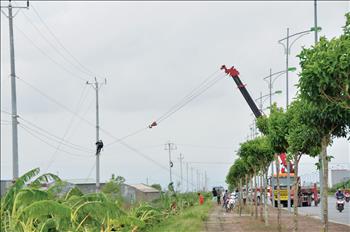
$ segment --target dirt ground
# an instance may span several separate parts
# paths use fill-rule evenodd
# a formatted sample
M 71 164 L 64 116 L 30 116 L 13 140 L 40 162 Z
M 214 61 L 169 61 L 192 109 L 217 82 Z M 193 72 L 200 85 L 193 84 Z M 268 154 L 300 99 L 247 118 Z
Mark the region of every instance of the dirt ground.
M 239 215 L 235 209 L 233 212 L 226 213 L 224 209 L 221 206 L 215 205 L 208 218 L 205 224 L 205 231 L 216 232 L 221 231 L 225 231 L 229 232 L 233 231 L 238 232 L 248 231 L 250 232 L 273 231 L 277 231 L 277 210 L 269 206 L 269 225 L 265 227 L 265 223 L 261 220 L 260 215 L 260 209 L 258 219 L 249 215 L 248 209 L 244 209 L 242 212 L 242 216 Z M 321 231 L 322 226 L 320 220 L 307 216 L 299 216 L 298 225 L 299 223 L 299 231 L 316 232 Z M 282 231 L 293 231 L 293 215 L 282 209 Z M 329 223 L 329 231 L 339 232 L 343 232 L 350 231 L 350 226 L 339 224 L 333 223 Z

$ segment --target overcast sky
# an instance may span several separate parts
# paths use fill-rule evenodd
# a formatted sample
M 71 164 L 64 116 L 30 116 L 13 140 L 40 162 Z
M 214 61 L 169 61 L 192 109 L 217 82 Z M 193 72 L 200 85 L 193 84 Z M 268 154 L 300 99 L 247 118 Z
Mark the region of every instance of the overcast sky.
M 94 75 L 86 75 L 72 58 L 56 41 L 36 14 L 35 10 L 68 51 L 82 64 L 95 74 L 100 82 L 107 78 L 107 85 L 103 85 L 100 91 L 100 124 L 102 129 L 112 134 L 114 138 L 102 131 L 100 137 L 106 144 L 146 126 L 167 111 L 207 77 L 219 69 L 222 64 L 233 65 L 240 71 L 241 79 L 254 99 L 259 97 L 260 93 L 268 94 L 268 85 L 261 79 L 269 74 L 269 69 L 275 72 L 285 69 L 285 56 L 281 45 L 276 42 L 286 36 L 287 27 L 294 33 L 310 29 L 313 25 L 313 1 L 296 2 L 140 2 L 33 2 L 29 10 L 21 10 L 14 20 L 15 51 L 17 82 L 18 113 L 20 117 L 19 138 L 19 163 L 20 174 L 39 166 L 43 172 L 58 173 L 63 179 L 95 178 L 95 157 L 93 152 L 95 140 L 95 91 L 84 82 L 93 80 Z M 249 107 L 232 80 L 222 75 L 222 80 L 156 127 L 125 139 L 126 143 L 156 161 L 164 167 L 168 167 L 168 154 L 163 144 L 170 141 L 178 145 L 172 154 L 176 182 L 180 175 L 178 156 L 181 152 L 184 156 L 184 162 L 205 162 L 188 164 L 195 170 L 206 171 L 209 179 L 208 186 L 223 185 L 230 165 L 236 158 L 235 152 L 250 133 L 250 126 L 254 118 Z M 167 184 L 169 180 L 168 170 L 153 163 L 122 145 L 116 143 L 104 148 L 101 157 L 101 180 L 105 181 L 114 173 L 125 177 L 128 183 L 138 183 L 143 182 Z M 349 1 L 320 1 L 318 5 L 318 23 L 322 28 L 320 35 L 330 38 L 341 35 L 345 19 L 344 14 L 350 10 Z M 8 19 L 2 13 L 1 23 L 1 109 L 11 112 Z M 11 129 L 8 123 L 11 116 L 1 113 L 1 179 L 9 179 L 12 175 Z M 297 72 L 290 74 L 290 101 L 295 95 L 299 68 L 297 55 L 303 46 L 310 47 L 314 42 L 314 34 L 309 34 L 296 41 L 291 49 L 290 66 L 297 67 Z M 331 168 L 350 168 L 350 145 L 345 139 L 336 139 L 328 152 L 335 157 L 330 164 Z M 75 150 L 50 139 L 28 123 L 33 124 L 92 152 Z M 305 181 L 316 177 L 315 160 L 306 157 L 301 160 L 301 174 Z M 274 91 L 282 89 L 283 94 L 272 97 L 279 106 L 285 107 L 285 79 L 283 75 L 274 82 Z M 53 103 L 49 98 L 54 99 L 66 108 Z M 45 93 L 46 97 L 39 93 L 35 88 Z M 184 163 L 184 176 L 186 179 L 186 167 Z M 51 46 L 42 36 L 46 38 L 56 49 Z M 77 117 L 67 111 L 76 112 Z M 266 99 L 263 107 L 268 107 Z M 68 154 L 59 150 L 79 155 Z

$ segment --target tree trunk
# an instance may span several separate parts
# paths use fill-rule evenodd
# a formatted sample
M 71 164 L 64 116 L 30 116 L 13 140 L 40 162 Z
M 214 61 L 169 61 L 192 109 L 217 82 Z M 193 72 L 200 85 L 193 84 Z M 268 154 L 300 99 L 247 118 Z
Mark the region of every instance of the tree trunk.
M 253 206 L 254 208 L 253 203 L 253 177 L 251 177 L 250 180 L 250 189 L 251 191 L 249 196 L 250 202 L 250 210 L 251 216 L 254 216 L 254 211 Z
M 257 179 L 256 173 L 254 170 L 254 189 L 255 187 L 254 192 L 254 207 L 255 215 L 255 219 L 258 219 L 258 214 L 257 199 L 257 182 L 256 178 Z
M 246 179 L 245 192 L 245 204 L 244 205 L 246 210 L 248 207 L 248 203 L 249 205 L 248 200 L 248 183 L 249 185 L 248 179 L 248 175 L 246 175 Z
M 294 197 L 293 201 L 294 215 L 293 219 L 294 225 L 293 231 L 296 232 L 298 231 L 298 214 L 299 196 L 299 189 L 298 172 L 298 154 L 295 154 L 294 157 Z
M 329 135 L 322 137 L 321 150 L 322 163 L 323 175 L 323 179 L 322 194 L 321 198 L 322 202 L 322 206 L 323 220 L 324 218 L 323 225 L 323 232 L 328 232 L 328 167 L 327 150 L 330 140 L 330 135 Z
M 281 223 L 281 210 L 280 193 L 280 184 L 279 180 L 280 164 L 278 156 L 278 154 L 275 154 L 276 166 L 276 181 L 277 199 L 277 226 L 278 232 L 282 232 Z
M 265 174 L 264 189 L 264 210 L 265 222 L 265 226 L 268 226 L 268 210 L 267 203 L 268 199 L 267 192 L 268 174 L 268 170 L 267 168 Z
M 259 176 L 260 180 L 260 199 L 259 203 L 260 215 L 261 221 L 264 221 L 263 210 L 263 209 L 262 205 L 264 196 L 263 181 L 264 172 L 261 172 L 261 175 Z
M 242 210 L 242 193 L 243 195 L 242 186 L 242 179 L 240 179 L 239 188 L 239 216 L 241 216 Z

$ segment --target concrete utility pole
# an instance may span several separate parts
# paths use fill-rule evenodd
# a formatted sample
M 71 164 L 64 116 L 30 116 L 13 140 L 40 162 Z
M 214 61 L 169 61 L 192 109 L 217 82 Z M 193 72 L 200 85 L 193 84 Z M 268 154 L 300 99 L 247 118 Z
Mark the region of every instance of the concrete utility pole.
M 208 190 L 207 183 L 207 173 L 205 170 L 205 187 L 204 191 L 207 191 Z
M 173 143 L 167 142 L 169 143 L 165 144 L 165 150 L 168 150 L 169 152 L 169 165 L 170 179 L 170 183 L 174 182 L 172 180 L 172 172 L 173 162 L 171 160 L 171 152 L 172 150 L 176 150 L 177 148 L 175 144 Z
M 11 79 L 11 102 L 12 110 L 11 114 L 12 120 L 12 144 L 13 172 L 13 180 L 16 180 L 19 176 L 19 171 L 18 150 L 18 124 L 17 105 L 16 88 L 16 84 L 15 61 L 14 43 L 13 26 L 13 18 L 17 15 L 18 11 L 14 16 L 13 13 L 13 9 L 29 9 L 29 1 L 27 1 L 26 7 L 18 6 L 13 7 L 10 0 L 8 6 L 1 6 L 1 8 L 8 8 L 8 15 L 4 14 L 9 20 L 9 27 L 10 49 L 10 55 L 11 75 L 10 73 Z
M 183 190 L 183 178 L 182 165 L 182 161 L 184 158 L 184 156 L 180 153 L 179 157 L 180 165 L 180 179 L 181 177 L 180 182 L 180 192 L 184 191 Z
M 193 193 L 194 191 L 194 186 L 193 173 L 193 167 L 191 167 L 191 181 L 192 189 L 191 187 L 192 191 Z
M 199 170 L 196 170 L 196 178 L 197 182 L 196 180 L 197 184 L 197 191 L 201 190 L 200 189 L 199 175 Z
M 106 84 L 106 78 L 104 83 L 100 83 L 98 82 L 96 76 L 95 78 L 95 82 L 93 83 L 91 83 L 87 81 L 86 84 L 90 85 L 94 88 L 96 96 L 96 141 L 97 143 L 100 139 L 99 132 L 100 127 L 99 124 L 99 91 L 100 89 L 103 84 Z M 98 192 L 100 188 L 100 151 L 96 152 L 96 192 Z
M 189 177 L 188 166 L 188 162 L 186 162 L 186 192 L 189 192 Z

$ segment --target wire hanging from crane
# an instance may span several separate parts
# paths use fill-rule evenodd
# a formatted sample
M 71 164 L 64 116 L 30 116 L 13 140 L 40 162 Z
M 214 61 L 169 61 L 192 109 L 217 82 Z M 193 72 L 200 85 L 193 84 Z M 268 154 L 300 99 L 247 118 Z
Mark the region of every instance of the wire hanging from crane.
M 210 88 L 216 84 L 220 80 L 221 80 L 224 75 L 222 73 L 218 74 L 219 71 L 216 71 L 209 76 L 189 93 L 182 98 L 179 102 L 174 105 L 167 111 L 147 127 L 152 128 L 156 126 L 161 122 L 167 119 L 192 101 L 196 98 L 201 95 Z

